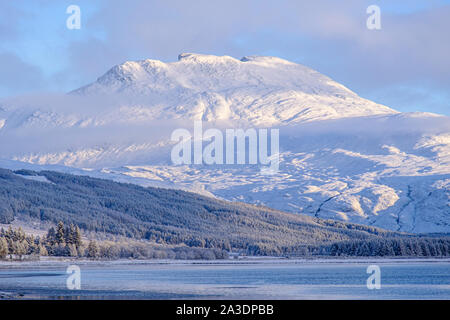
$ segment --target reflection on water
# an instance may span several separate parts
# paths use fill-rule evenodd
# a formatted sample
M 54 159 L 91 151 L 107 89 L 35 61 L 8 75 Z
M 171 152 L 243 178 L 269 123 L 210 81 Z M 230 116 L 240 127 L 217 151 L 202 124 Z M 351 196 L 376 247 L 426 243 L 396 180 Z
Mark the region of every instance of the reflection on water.
M 98 262 L 80 263 L 81 273 L 81 290 L 67 290 L 66 285 L 67 275 L 65 271 L 69 263 L 28 264 L 11 266 L 0 265 L 0 297 L 7 298 L 82 299 L 264 299 L 450 299 L 450 265 L 449 261 L 393 262 L 376 262 L 381 267 L 381 290 L 369 290 L 366 286 L 368 275 L 366 271 L 367 266 L 375 262 L 332 262 L 276 261 L 260 263 L 160 263 Z

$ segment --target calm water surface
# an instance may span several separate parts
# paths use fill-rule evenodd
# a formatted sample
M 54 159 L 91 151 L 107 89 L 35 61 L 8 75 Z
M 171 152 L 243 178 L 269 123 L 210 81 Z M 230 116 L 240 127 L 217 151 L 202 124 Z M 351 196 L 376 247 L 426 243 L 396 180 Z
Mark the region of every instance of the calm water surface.
M 325 261 L 273 261 L 263 261 L 231 263 L 220 262 L 216 263 L 192 262 L 185 263 L 151 262 L 132 263 L 128 262 L 69 262 L 6 264 L 0 264 L 0 294 L 5 298 L 87 299 L 272 299 L 450 299 L 450 261 L 444 261 Z M 66 268 L 72 264 L 77 264 L 81 270 L 81 290 L 68 290 L 66 284 L 67 277 Z M 369 275 L 365 271 L 370 264 L 377 264 L 381 270 L 381 290 L 369 290 L 365 284 Z

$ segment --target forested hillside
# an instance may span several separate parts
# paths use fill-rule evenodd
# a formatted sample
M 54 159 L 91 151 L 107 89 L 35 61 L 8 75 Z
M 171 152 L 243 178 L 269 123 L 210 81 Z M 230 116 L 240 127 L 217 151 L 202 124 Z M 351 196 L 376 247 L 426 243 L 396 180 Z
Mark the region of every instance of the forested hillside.
M 185 244 L 191 247 L 198 247 L 243 250 L 250 254 L 304 254 L 316 250 L 320 250 L 328 254 L 338 254 L 339 250 L 330 251 L 329 245 L 339 242 L 370 240 L 377 241 L 388 238 L 409 236 L 376 228 L 308 217 L 240 203 L 226 202 L 183 191 L 144 187 L 82 176 L 76 176 L 50 171 L 37 172 L 20 170 L 15 172 L 8 170 L 0 169 L 0 223 L 11 223 L 16 216 L 58 224 L 60 220 L 66 225 L 78 226 L 82 231 L 99 232 L 137 239 L 145 239 L 159 243 L 172 245 Z

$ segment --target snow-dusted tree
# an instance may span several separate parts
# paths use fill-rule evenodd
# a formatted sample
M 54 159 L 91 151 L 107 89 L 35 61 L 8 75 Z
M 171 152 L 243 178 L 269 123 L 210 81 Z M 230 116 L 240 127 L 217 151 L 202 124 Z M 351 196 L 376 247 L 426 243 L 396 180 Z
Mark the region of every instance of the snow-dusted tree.
M 8 253 L 8 244 L 5 238 L 3 237 L 1 237 L 0 240 L 0 258 L 5 258 Z
M 65 242 L 65 232 L 64 225 L 62 221 L 59 221 L 58 226 L 57 224 L 56 236 L 56 240 L 58 244 L 64 244 Z
M 87 257 L 92 258 L 97 258 L 99 255 L 99 249 L 97 244 L 95 240 L 91 240 L 89 243 L 87 250 Z

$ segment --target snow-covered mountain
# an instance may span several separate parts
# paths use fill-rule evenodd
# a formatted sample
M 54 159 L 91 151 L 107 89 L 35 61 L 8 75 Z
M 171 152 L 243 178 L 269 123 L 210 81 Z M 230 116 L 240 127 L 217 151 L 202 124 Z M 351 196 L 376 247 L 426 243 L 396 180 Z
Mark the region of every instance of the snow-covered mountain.
M 59 169 L 78 173 L 84 168 L 88 174 L 148 185 L 154 185 L 193 190 L 227 199 L 262 204 L 279 209 L 322 217 L 345 220 L 408 232 L 450 232 L 450 118 L 426 113 L 401 113 L 363 98 L 331 79 L 307 67 L 274 57 L 245 57 L 241 59 L 195 54 L 180 54 L 178 62 L 166 63 L 154 60 L 131 61 L 114 67 L 93 83 L 62 97 L 42 97 L 4 101 L 0 107 L 0 159 L 0 166 L 11 168 L 62 165 Z M 193 120 L 202 120 L 218 128 L 253 127 L 280 128 L 281 171 L 275 175 L 262 175 L 257 165 L 211 166 L 204 165 L 172 166 L 170 159 L 172 129 L 192 126 Z
M 274 57 L 245 57 L 239 60 L 227 56 L 221 57 L 186 53 L 179 55 L 179 61 L 172 63 L 164 63 L 160 61 L 152 60 L 129 62 L 114 67 L 92 84 L 75 91 L 80 94 L 116 94 L 139 97 L 146 108 L 151 107 L 150 118 L 183 118 L 200 119 L 205 121 L 218 120 L 244 120 L 256 125 L 277 125 L 285 123 L 341 118 L 347 116 L 359 116 L 394 112 L 393 110 L 361 98 L 348 89 L 325 76 L 307 67 Z

